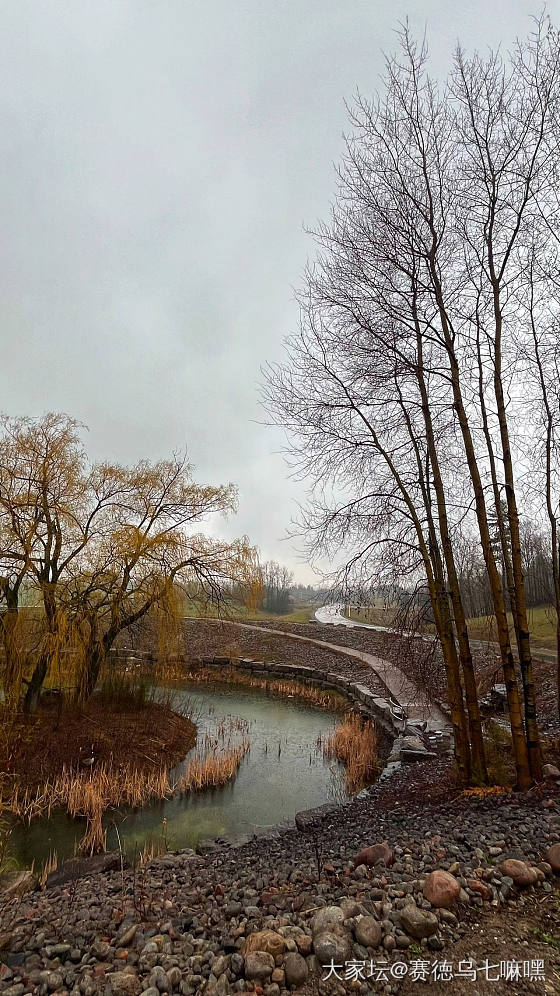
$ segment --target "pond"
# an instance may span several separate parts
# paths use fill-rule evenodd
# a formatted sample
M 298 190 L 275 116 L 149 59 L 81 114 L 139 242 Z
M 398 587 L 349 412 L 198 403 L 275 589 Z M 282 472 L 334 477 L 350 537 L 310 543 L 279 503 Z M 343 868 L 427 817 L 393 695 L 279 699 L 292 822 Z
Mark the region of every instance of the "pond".
M 223 788 L 207 790 L 152 803 L 139 810 L 122 809 L 109 811 L 105 820 L 108 850 L 118 849 L 118 835 L 127 853 L 165 842 L 169 851 L 194 846 L 201 837 L 248 835 L 291 819 L 299 811 L 346 798 L 343 768 L 339 763 L 324 757 L 321 745 L 341 720 L 339 714 L 307 705 L 294 698 L 281 698 L 252 688 L 214 683 L 207 685 L 184 681 L 173 686 L 175 700 L 192 716 L 198 727 L 197 745 L 202 745 L 206 737 L 213 739 L 220 728 L 242 729 L 250 739 L 250 747 L 235 777 Z M 10 842 L 11 855 L 18 865 L 39 867 L 55 852 L 59 861 L 72 856 L 84 830 L 84 821 L 72 820 L 60 811 L 47 818 L 39 818 L 15 829 Z M 173 772 L 178 775 L 199 747 Z

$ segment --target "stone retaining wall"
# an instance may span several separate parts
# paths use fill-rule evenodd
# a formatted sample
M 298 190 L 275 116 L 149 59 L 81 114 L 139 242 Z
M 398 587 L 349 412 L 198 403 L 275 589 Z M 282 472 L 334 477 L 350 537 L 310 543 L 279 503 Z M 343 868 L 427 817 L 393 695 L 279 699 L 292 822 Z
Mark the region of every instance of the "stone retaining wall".
M 353 709 L 367 719 L 373 720 L 378 728 L 392 741 L 404 733 L 407 726 L 406 717 L 401 707 L 385 698 L 376 695 L 363 685 L 329 672 L 325 672 L 310 665 L 255 661 L 247 658 L 212 657 L 202 659 L 194 665 L 220 669 L 230 667 L 238 668 L 247 673 L 274 679 L 286 679 L 295 680 L 303 684 L 313 684 L 325 690 L 338 692 L 347 698 Z

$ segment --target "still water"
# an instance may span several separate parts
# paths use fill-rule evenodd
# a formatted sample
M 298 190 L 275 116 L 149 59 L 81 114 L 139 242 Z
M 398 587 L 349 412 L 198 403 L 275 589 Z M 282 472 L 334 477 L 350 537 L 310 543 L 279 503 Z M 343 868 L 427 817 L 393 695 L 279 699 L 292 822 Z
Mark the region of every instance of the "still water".
M 260 828 L 270 827 L 292 818 L 298 811 L 345 798 L 344 771 L 338 763 L 324 758 L 321 744 L 332 732 L 340 717 L 335 713 L 305 705 L 295 699 L 279 698 L 258 690 L 216 683 L 209 686 L 185 682 L 174 686 L 175 700 L 183 705 L 198 727 L 197 746 L 172 773 L 178 774 L 202 747 L 205 737 L 213 738 L 221 727 L 242 726 L 250 739 L 250 747 L 235 778 L 223 788 L 207 790 L 150 804 L 137 811 L 122 809 L 110 811 L 105 820 L 108 850 L 118 848 L 116 825 L 124 849 L 131 855 L 136 845 L 141 851 L 147 845 L 160 843 L 164 834 L 168 850 L 194 846 L 199 838 L 253 833 Z M 59 862 L 73 855 L 77 843 L 84 833 L 85 821 L 70 820 L 63 812 L 56 812 L 48 819 L 37 819 L 28 826 L 16 827 L 11 839 L 11 854 L 19 866 L 40 865 L 55 851 Z

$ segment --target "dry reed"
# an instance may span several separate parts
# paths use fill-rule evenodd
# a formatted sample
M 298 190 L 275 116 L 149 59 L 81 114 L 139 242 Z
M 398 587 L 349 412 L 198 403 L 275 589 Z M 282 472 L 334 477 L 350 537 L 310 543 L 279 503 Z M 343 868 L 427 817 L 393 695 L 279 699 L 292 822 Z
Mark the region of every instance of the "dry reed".
M 250 743 L 248 739 L 244 739 L 241 745 L 230 751 L 220 754 L 211 755 L 205 758 L 197 758 L 192 760 L 186 770 L 177 783 L 176 788 L 181 793 L 200 790 L 210 787 L 219 787 L 225 785 L 237 772 L 245 755 L 249 751 Z
M 279 679 L 260 677 L 243 671 L 234 667 L 230 667 L 220 670 L 209 668 L 201 668 L 191 669 L 183 673 L 183 678 L 187 677 L 195 682 L 206 683 L 216 682 L 241 685 L 247 687 L 264 690 L 268 694 L 286 698 L 294 698 L 314 706 L 324 709 L 341 712 L 348 707 L 347 701 L 340 693 L 321 688 L 315 685 L 307 685 L 292 679 Z
M 88 856 L 106 847 L 106 832 L 103 827 L 103 816 L 108 808 L 123 805 L 139 808 L 152 800 L 170 798 L 175 792 L 186 793 L 204 788 L 222 786 L 235 775 L 250 745 L 249 739 L 245 736 L 240 746 L 191 761 L 183 775 L 172 784 L 165 769 L 149 772 L 137 770 L 123 771 L 103 765 L 87 773 L 64 769 L 59 777 L 47 783 L 33 795 L 27 792 L 21 793 L 16 786 L 5 807 L 19 818 L 29 822 L 36 817 L 45 814 L 49 816 L 54 808 L 63 807 L 71 817 L 86 817 L 86 832 L 78 846 L 78 852 Z
M 375 727 L 371 721 L 363 722 L 361 718 L 354 714 L 350 714 L 345 717 L 344 723 L 338 726 L 323 746 L 324 755 L 329 758 L 335 758 L 344 764 L 346 769 L 345 776 L 347 790 L 351 794 L 355 793 L 373 781 L 379 769 L 379 760 L 377 752 L 377 739 Z

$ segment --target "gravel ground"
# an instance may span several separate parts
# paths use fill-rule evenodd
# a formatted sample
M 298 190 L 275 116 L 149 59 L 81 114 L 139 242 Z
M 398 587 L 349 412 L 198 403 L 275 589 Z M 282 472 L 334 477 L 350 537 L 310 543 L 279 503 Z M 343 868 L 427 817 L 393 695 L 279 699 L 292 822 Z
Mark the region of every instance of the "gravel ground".
M 376 694 L 385 695 L 386 690 L 375 672 L 367 665 L 361 665 L 354 659 L 350 659 L 327 648 L 322 648 L 297 640 L 289 640 L 289 633 L 284 637 L 269 633 L 265 629 L 258 631 L 226 623 L 209 623 L 198 621 L 188 621 L 185 625 L 185 647 L 189 658 L 230 655 L 234 657 L 245 656 L 259 660 L 310 665 L 320 670 L 333 673 L 362 683 Z
M 550 860 L 560 869 L 560 848 L 548 849 L 560 841 L 560 798 L 556 786 L 546 785 L 525 795 L 458 794 L 446 761 L 417 765 L 374 787 L 368 796 L 328 812 L 305 832 L 285 828 L 269 836 L 228 844 L 201 845 L 202 857 L 185 850 L 153 861 L 145 870 L 119 869 L 67 880 L 5 903 L 0 913 L 0 948 L 6 965 L 0 970 L 0 991 L 6 996 L 55 993 L 88 996 L 97 994 L 226 994 L 251 991 L 271 996 L 287 996 L 291 982 L 300 993 L 411 993 L 414 965 L 439 966 L 472 958 L 478 969 L 485 962 L 544 960 L 545 979 L 489 982 L 481 969 L 476 985 L 460 977 L 448 983 L 430 979 L 430 993 L 554 993 L 560 991 L 559 916 L 557 881 Z M 455 884 L 442 909 L 431 905 L 424 893 L 435 869 L 447 871 Z M 353 867 L 361 847 L 384 842 L 388 865 Z M 329 957 L 346 966 L 324 982 Z M 351 960 L 362 966 L 363 978 L 345 979 Z M 394 979 L 396 965 L 407 966 L 405 979 Z M 501 865 L 511 858 L 527 863 L 538 870 L 530 873 L 526 864 Z M 368 970 L 382 971 L 386 979 L 367 978 Z M 519 888 L 513 879 L 522 876 L 533 883 Z

